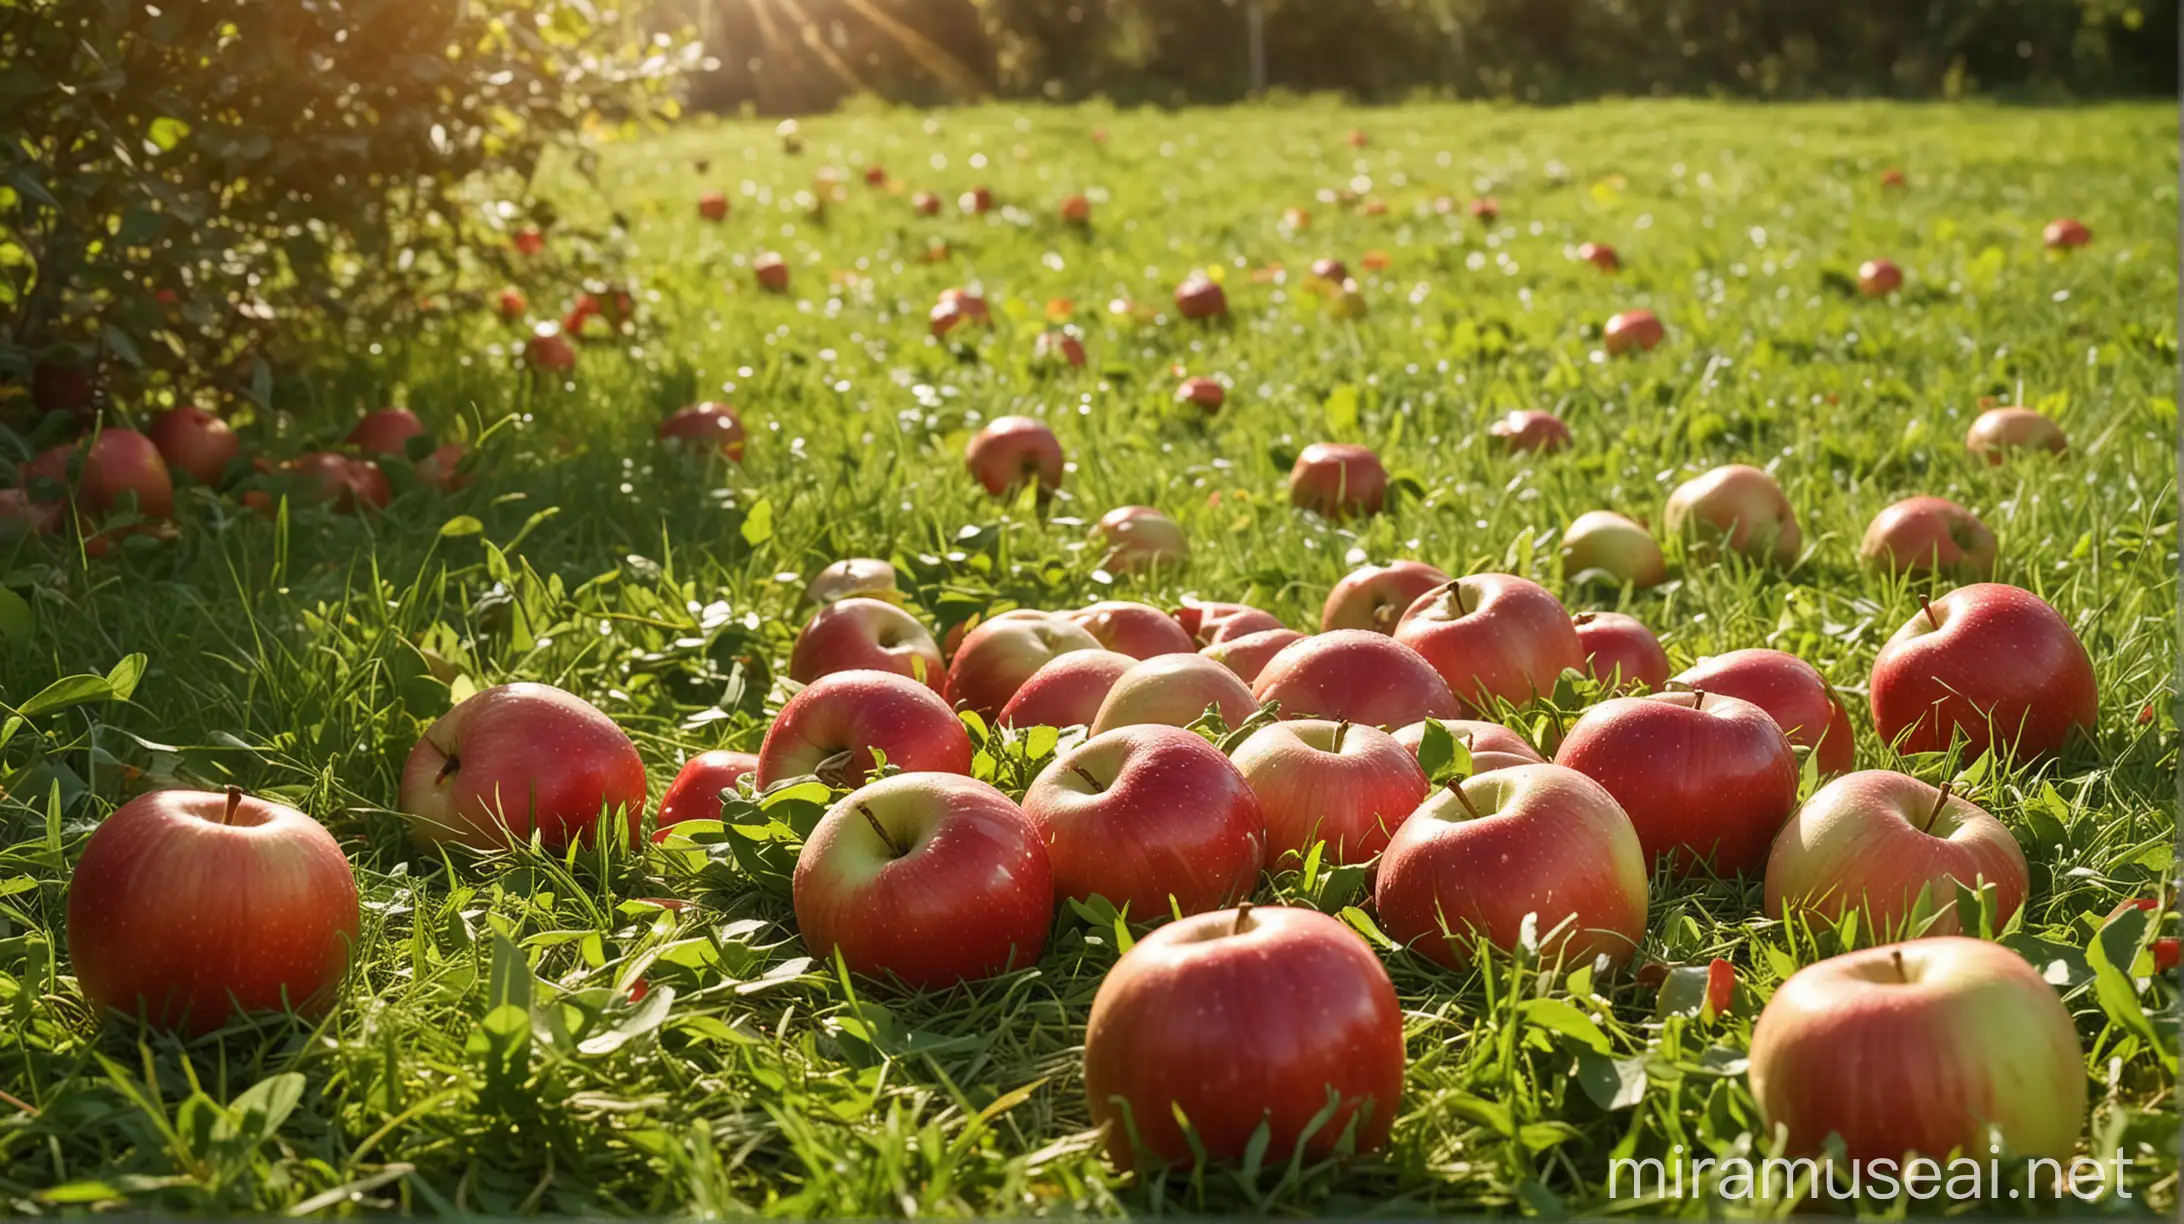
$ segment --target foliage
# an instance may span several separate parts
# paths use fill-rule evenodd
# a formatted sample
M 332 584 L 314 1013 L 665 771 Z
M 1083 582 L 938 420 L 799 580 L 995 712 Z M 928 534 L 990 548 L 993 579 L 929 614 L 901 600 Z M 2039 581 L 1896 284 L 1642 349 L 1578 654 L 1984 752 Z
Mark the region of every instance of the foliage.
M 1011 603 L 1070 608 L 1100 597 L 1245 599 L 1305 627 L 1342 572 L 1394 556 L 1536 577 L 1576 607 L 1624 608 L 1662 630 L 1673 662 L 1763 644 L 1812 659 L 1851 702 L 1861 765 L 1949 779 L 2008 824 L 2033 864 L 2033 900 L 2008 938 L 2067 993 L 2093 1084 L 2086 1148 L 2132 1158 L 2117 1214 L 2176 1215 L 2175 981 L 2144 950 L 2174 914 L 2107 916 L 2126 898 L 2176 896 L 2176 121 L 2173 109 L 1619 104 L 1532 111 L 1477 105 L 1130 113 L 1019 107 L 809 120 L 793 157 L 768 123 L 698 123 L 601 151 L 608 199 L 551 163 L 540 188 L 580 228 L 622 213 L 655 301 L 634 333 L 584 348 L 568 379 L 519 379 L 504 361 L 516 328 L 467 311 L 400 345 L 315 345 L 274 390 L 283 417 L 242 427 L 248 449 L 275 458 L 340 437 L 360 407 L 406 402 L 433 423 L 499 421 L 466 491 L 404 490 L 382 516 L 246 514 L 198 489 L 181 498 L 176 542 L 92 559 L 38 541 L 0 551 L 0 1203 L 18 1217 L 90 1210 L 738 1215 L 1607 1212 L 1606 1159 L 1762 1145 L 1743 1071 L 1753 1015 L 1788 972 L 1872 931 L 1825 935 L 1763 918 L 1755 881 L 1656 881 L 1643 959 L 1676 966 L 1658 991 L 1633 974 L 1552 974 L 1517 959 L 1462 975 L 1383 947 L 1405 1007 L 1411 1066 L 1391 1148 L 1353 1162 L 1119 1178 L 1095 1152 L 1077 1068 L 1089 1002 L 1128 934 L 1095 904 L 1069 910 L 1036 968 L 923 996 L 841 976 L 802 947 L 778 887 L 820 798 L 792 792 L 691 844 L 624 854 L 444 861 L 405 842 L 394 778 L 421 729 L 470 687 L 518 677 L 568 686 L 631 730 L 658 791 L 692 752 L 758 746 L 814 571 L 840 556 L 892 556 L 928 624 Z M 319 1028 L 274 1019 L 189 1044 L 94 1026 L 71 976 L 63 929 L 67 868 L 97 820 L 146 784 L 238 782 L 324 819 L 359 865 L 365 950 L 341 1005 Z M 1920 491 L 1959 500 L 2001 537 L 2000 579 L 2038 589 L 2087 640 L 2102 690 L 2098 733 L 2058 760 L 2010 763 L 1891 757 L 1862 711 L 1874 653 L 1937 587 L 1879 578 L 1854 562 L 1860 530 L 1883 505 Z M 1654 592 L 1583 590 L 1557 572 L 1558 531 L 1594 507 L 1651 518 L 1685 475 L 1728 460 L 1773 466 L 1804 522 L 1808 551 L 1788 572 L 1694 565 Z M 1337 526 L 1288 507 L 1283 460 L 1317 439 L 1374 443 L 1412 489 L 1389 516 Z M 988 499 L 963 472 L 961 447 L 978 422 L 1015 411 L 1050 419 L 1074 464 L 1053 504 Z M 1095 574 L 1085 525 L 1120 503 L 1160 506 L 1191 533 L 1191 567 L 1141 582 Z M 2028 401 L 2064 423 L 2073 452 L 1983 466 L 1960 443 L 1982 397 Z M 745 464 L 705 463 L 654 448 L 656 423 L 692 398 L 735 400 L 752 431 Z M 1106 309 L 1123 296 L 1155 309 L 1190 268 L 1223 276 L 1234 316 L 1206 327 Z M 1508 457 L 1484 444 L 1487 423 L 1515 406 L 1555 409 L 1578 440 L 1558 456 Z M 1357 876 L 1300 863 L 1261 894 L 1324 905 L 1369 930 Z M 1635 305 L 1661 312 L 1670 338 L 1646 359 L 1598 358 L 1600 320 Z M 1324 254 L 1357 269 L 1370 314 L 1337 322 L 1295 274 Z M 1053 372 L 1028 359 L 1057 299 L 1072 300 L 1092 364 Z M 929 341 L 924 313 L 945 286 L 981 283 L 995 323 Z M 981 770 L 1017 790 L 1057 742 L 984 736 Z M 916 217 L 901 192 L 983 183 L 999 200 L 988 216 Z M 1879 254 L 1906 267 L 1904 293 L 1874 302 L 1846 290 L 1858 261 Z M 1175 366 L 1231 384 L 1219 417 L 1174 404 Z M 2041 249 L 2040 224 L 2062 212 L 2086 218 L 2095 244 L 2067 258 Z M 758 293 L 748 263 L 762 249 L 789 257 L 791 292 Z M 1498 224 L 1435 212 L 1439 194 L 1498 196 Z M 1738 985 L 1727 1015 L 1703 1005 L 1710 962 L 1732 961 Z M 1610 279 L 1571 254 L 1579 241 L 1615 243 L 1628 270 Z M 1379 217 L 1315 201 L 1365 176 Z M 815 208 L 816 170 L 852 171 L 840 200 Z M 701 190 L 729 191 L 735 211 L 715 226 L 693 206 Z M 1088 229 L 1052 217 L 1071 191 L 1094 199 Z M 877 163 L 903 182 L 869 189 L 853 172 Z
M 643 37 L 629 20 L 578 1 L 540 5 L 502 0 L 359 0 L 338 4 L 229 0 L 150 5 L 107 0 L 25 0 L 0 7 L 0 379 L 21 386 L 39 363 L 92 375 L 125 403 L 159 387 L 193 393 L 201 381 L 250 388 L 258 359 L 310 326 L 400 322 L 435 304 L 468 264 L 505 261 L 505 229 L 523 210 L 485 211 L 472 193 L 488 185 L 521 194 L 542 153 L 596 125 L 650 116 L 697 49 L 665 36 Z

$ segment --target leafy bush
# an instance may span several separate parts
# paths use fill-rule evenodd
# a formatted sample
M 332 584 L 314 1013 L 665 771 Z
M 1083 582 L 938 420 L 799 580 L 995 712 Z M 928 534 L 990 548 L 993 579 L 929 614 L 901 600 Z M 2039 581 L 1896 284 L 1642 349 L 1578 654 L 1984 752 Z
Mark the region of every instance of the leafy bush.
M 698 47 L 674 36 L 641 34 L 631 20 L 579 0 L 355 0 L 333 5 L 271 0 L 195 0 L 147 5 L 116 0 L 32 0 L 0 6 L 0 378 L 46 409 L 87 407 L 96 387 L 124 399 L 158 387 L 215 378 L 265 393 L 264 355 L 277 330 L 347 317 L 395 322 L 444 299 L 465 269 L 510 258 L 504 230 L 524 210 L 480 207 L 497 190 L 519 195 L 544 154 L 599 125 L 641 121 L 673 108 L 666 89 L 696 62 Z

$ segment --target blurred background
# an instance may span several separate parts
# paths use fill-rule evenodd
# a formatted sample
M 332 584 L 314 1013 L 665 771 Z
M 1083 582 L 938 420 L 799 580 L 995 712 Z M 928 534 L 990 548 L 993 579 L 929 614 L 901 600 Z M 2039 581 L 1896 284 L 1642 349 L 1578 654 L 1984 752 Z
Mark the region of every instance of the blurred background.
M 822 110 L 858 93 L 923 105 L 992 95 L 1168 104 L 1235 101 L 1264 88 L 1301 93 L 1335 91 L 1372 103 L 1424 94 L 1553 103 L 1609 95 L 1683 94 L 1783 98 L 1822 96 L 1954 97 L 1976 92 L 2031 100 L 2175 92 L 2177 78 L 2177 7 L 2141 0 L 672 0 L 670 10 L 694 28 L 718 63 L 696 81 L 692 101 L 707 108 L 774 114 Z

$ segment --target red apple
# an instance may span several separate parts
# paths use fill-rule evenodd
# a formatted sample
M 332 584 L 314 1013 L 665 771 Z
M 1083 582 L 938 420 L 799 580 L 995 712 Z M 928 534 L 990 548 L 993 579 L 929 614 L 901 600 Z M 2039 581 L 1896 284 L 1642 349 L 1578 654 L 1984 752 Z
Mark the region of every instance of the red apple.
M 876 599 L 853 597 L 822 605 L 800 633 L 790 657 L 789 677 L 805 685 L 831 673 L 856 670 L 877 670 L 906 676 L 940 693 L 946 692 L 946 675 L 939 646 L 928 629 L 910 613 L 891 603 Z
M 738 412 L 731 404 L 707 401 L 683 407 L 670 414 L 658 427 L 657 438 L 673 447 L 684 448 L 695 454 L 719 454 L 737 462 L 743 459 L 747 434 Z
M 1099 733 L 1052 761 L 1027 790 L 1022 808 L 1047 848 L 1059 899 L 1101 896 L 1139 921 L 1221 908 L 1250 897 L 1265 857 L 1265 829 L 1257 799 L 1236 766 L 1199 735 L 1177 728 L 1147 723 Z
M 1269 661 L 1290 645 L 1303 639 L 1306 635 L 1286 628 L 1276 628 L 1233 638 L 1202 648 L 1200 654 L 1228 668 L 1248 685 L 1253 683 Z
M 409 755 L 401 776 L 398 801 L 416 839 L 425 844 L 449 842 L 486 849 L 529 839 L 535 831 L 547 848 L 559 849 L 577 840 L 589 841 L 602 818 L 636 833 L 648 792 L 643 764 L 627 735 L 606 715 L 576 695 L 545 684 L 520 682 L 482 689 L 433 722 Z
M 990 211 L 993 204 L 993 196 L 990 188 L 981 185 L 963 193 L 959 196 L 958 204 L 961 211 L 970 215 L 982 215 Z
M 1611 273 L 1619 271 L 1622 265 L 1616 248 L 1610 245 L 1587 242 L 1579 246 L 1577 253 L 1578 258 L 1594 265 L 1601 271 Z
M 346 443 L 368 455 L 406 456 L 406 443 L 412 437 L 423 435 L 427 430 L 415 413 L 405 408 L 387 408 L 368 413 L 360 419 L 345 438 Z
M 1245 604 L 1187 599 L 1174 615 L 1178 622 L 1200 647 L 1215 645 L 1265 631 L 1284 628 L 1280 620 L 1271 614 Z
M 1650 859 L 1685 871 L 1695 860 L 1709 860 L 1716 875 L 1757 872 L 1776 834 L 1796 807 L 1799 768 L 1786 737 L 1763 709 L 1741 699 L 1702 692 L 1673 692 L 1612 699 L 1590 708 L 1567 731 L 1554 763 L 1578 770 L 1602 784 L 1629 816 Z
M 1847 910 L 1860 913 L 1862 929 L 1887 935 L 1901 931 L 1923 891 L 1938 916 L 1927 934 L 1958 934 L 1961 920 L 1954 907 L 1957 884 L 1976 889 L 1983 882 L 1995 885 L 1998 924 L 2020 909 L 2030 889 L 2027 863 L 2016 840 L 2001 822 L 1969 801 L 1907 775 L 1885 771 L 1865 771 L 1841 776 L 1812 795 L 1777 836 L 1767 862 L 1764 895 L 1767 915 L 1779 919 L 1790 909 L 1838 921 Z
M 79 471 L 74 487 L 75 502 L 83 511 L 99 517 L 118 509 L 133 496 L 136 512 L 148 518 L 167 518 L 172 510 L 172 480 L 165 462 L 151 439 L 133 429 L 105 428 L 84 444 L 68 444 L 51 448 L 24 466 L 22 476 L 26 488 L 33 480 L 48 479 L 66 486 L 72 465 Z
M 1201 272 L 1194 272 L 1175 289 L 1174 298 L 1178 314 L 1185 319 L 1207 319 L 1224 315 L 1228 312 L 1225 294 L 1220 284 L 1210 279 Z
M 742 778 L 757 771 L 759 760 L 757 755 L 747 752 L 716 750 L 698 754 L 687 762 L 662 795 L 656 823 L 655 841 L 664 839 L 673 825 L 686 820 L 720 820 L 722 813 L 721 796 L 723 792 L 736 790 Z
M 805 587 L 804 598 L 822 605 L 846 598 L 863 597 L 899 602 L 902 597 L 894 567 L 887 561 L 870 558 L 849 558 L 831 563 L 816 574 Z
M 1199 719 L 1210 706 L 1217 707 L 1225 723 L 1233 729 L 1252 716 L 1259 707 L 1250 690 L 1228 667 L 1194 653 L 1166 654 L 1140 661 L 1123 675 L 1109 691 L 1090 727 L 1094 735 L 1122 726 L 1160 724 L 1185 727 Z
M 1061 220 L 1068 225 L 1081 226 L 1090 224 L 1091 206 L 1089 200 L 1083 194 L 1073 194 L 1064 198 L 1058 210 Z
M 870 186 L 884 186 L 887 182 L 887 173 L 883 166 L 876 164 L 867 167 L 864 172 L 864 181 Z
M 1604 347 L 1610 356 L 1619 356 L 1629 353 L 1654 349 L 1665 337 L 1665 326 L 1651 310 L 1636 309 L 1616 314 L 1608 320 L 1603 330 Z
M 1536 410 L 1517 410 L 1494 422 L 1489 428 L 1489 435 L 1505 450 L 1511 453 L 1555 453 L 1570 445 L 1572 436 L 1568 426 L 1559 418 L 1550 413 Z
M 1577 613 L 1572 619 L 1584 655 L 1586 671 L 1613 689 L 1659 690 L 1669 677 L 1669 660 L 1657 637 L 1640 619 L 1617 612 L 1587 612 Z
M 1222 383 L 1212 377 L 1196 376 L 1184 380 L 1178 386 L 1173 397 L 1177 402 L 1196 406 L 1211 414 L 1221 409 L 1225 403 L 1226 389 Z
M 938 215 L 942 207 L 942 201 L 938 195 L 929 191 L 920 191 L 913 194 L 911 201 L 913 207 L 920 215 L 929 216 Z
M 182 471 L 201 484 L 217 486 L 227 467 L 240 453 L 240 440 L 227 423 L 215 414 L 197 406 L 182 406 L 165 411 L 153 418 L 146 433 L 170 471 Z
M 1035 480 L 1043 494 L 1061 487 L 1064 473 L 1064 452 L 1052 429 L 1037 419 L 1020 416 L 1004 416 L 987 423 L 969 442 L 966 453 L 967 467 L 989 493 L 999 497 Z
M 330 503 L 334 509 L 345 512 L 385 508 L 393 494 L 388 479 L 375 462 L 328 451 L 306 453 L 284 466 L 299 479 L 296 500 L 305 504 Z
M 1339 630 L 1305 638 L 1283 649 L 1266 664 L 1252 685 L 1256 702 L 1279 701 L 1283 718 L 1324 718 L 1377 727 L 1398 727 L 1429 717 L 1454 718 L 1458 707 L 1445 681 L 1417 652 L 1386 635 L 1362 630 Z
M 1334 585 L 1324 603 L 1320 623 L 1322 633 L 1338 629 L 1360 629 L 1391 634 L 1398 619 L 1420 596 L 1449 582 L 1449 576 L 1435 566 L 1412 560 L 1396 560 L 1385 566 L 1368 565 L 1352 571 Z
M 951 704 L 977 712 L 982 718 L 992 720 L 1034 673 L 1054 657 L 1074 650 L 1101 650 L 1100 642 L 1085 629 L 1051 613 L 1020 608 L 985 620 L 967 633 L 952 658 L 947 695 Z
M 1582 672 L 1586 656 L 1567 610 L 1551 593 L 1529 580 L 1506 574 L 1479 574 L 1457 579 L 1421 596 L 1397 621 L 1393 640 L 1413 649 L 1433 667 L 1468 711 L 1492 713 L 1500 700 L 1522 705 L 1552 691 L 1565 668 Z
M 1668 578 L 1666 563 L 1661 550 L 1645 527 L 1619 514 L 1595 510 L 1581 515 L 1565 530 L 1560 547 L 1563 572 L 1569 580 L 1597 572 L 1619 585 L 1630 585 L 1643 589 L 1659 585 Z
M 575 348 L 554 323 L 546 322 L 537 325 L 523 346 L 524 359 L 536 370 L 555 373 L 563 373 L 573 370 L 577 360 Z
M 1749 648 L 1703 659 L 1673 678 L 1673 682 L 1692 689 L 1737 698 L 1758 706 L 1774 719 L 1794 748 L 1803 748 L 1817 757 L 1817 769 L 1828 776 L 1849 770 L 1855 761 L 1855 734 L 1846 708 L 1817 668 L 1799 657 L 1773 649 Z
M 2060 752 L 2076 727 L 2091 733 L 2098 725 L 2095 674 L 2087 651 L 2063 617 L 2035 594 L 2007 584 L 1982 583 L 1957 589 L 1915 614 L 1878 652 L 1870 684 L 1870 706 L 1881 740 L 1906 753 L 1939 752 L 1961 735 L 1969 760 L 1992 749 L 2025 757 Z
M 1615 967 L 1629 963 L 1645 935 L 1649 872 L 1637 832 L 1615 799 L 1595 781 L 1576 771 L 1552 764 L 1526 764 L 1477 775 L 1437 791 L 1398 829 L 1378 864 L 1373 901 L 1387 935 L 1449 968 L 1467 969 L 1479 942 L 1510 951 L 1522 945 L 1527 917 L 1532 918 L 1542 959 L 1574 967 L 1604 956 Z
M 1464 744 L 1471 758 L 1472 776 L 1520 765 L 1545 763 L 1545 759 L 1531 743 L 1516 731 L 1497 723 L 1459 719 L 1436 720 L 1456 739 Z M 1415 759 L 1421 750 L 1427 723 L 1421 720 L 1402 727 L 1393 733 L 1395 738 Z
M 1870 297 L 1885 297 L 1901 287 L 1904 278 L 1901 268 L 1891 260 L 1884 257 L 1866 261 L 1858 268 L 1857 285 L 1861 294 Z
M 725 193 L 715 190 L 702 193 L 698 203 L 699 214 L 705 221 L 719 222 L 726 218 L 730 210 L 730 205 Z
M 1267 1130 L 1266 1157 L 1285 1166 L 1298 1152 L 1307 1163 L 1326 1158 L 1346 1135 L 1360 1153 L 1384 1144 L 1400 1104 L 1405 1058 L 1402 1011 L 1385 968 L 1361 938 L 1336 919 L 1308 908 L 1246 907 L 1183 918 L 1139 939 L 1105 976 L 1095 997 L 1085 1035 L 1084 1075 L 1092 1122 L 1105 1128 L 1108 1155 L 1123 1170 L 1133 1169 L 1142 1155 L 1154 1164 L 1189 1164 L 1200 1150 L 1212 1161 L 1233 1162 L 1244 1158 L 1262 1124 Z M 1187 1118 L 1193 1133 L 1187 1137 L 1177 1115 Z M 1332 1095 L 1336 1108 L 1322 1120 Z
M 1313 443 L 1300 452 L 1288 478 L 1292 504 L 1334 519 L 1354 514 L 1377 515 L 1383 504 L 1388 482 L 1387 473 L 1372 450 L 1359 444 Z
M 1468 211 L 1475 220 L 1490 224 L 1499 218 L 1499 203 L 1494 197 L 1480 197 L 1469 202 Z
M 788 290 L 790 278 L 790 269 L 785 257 L 775 252 L 765 252 L 757 256 L 752 263 L 755 280 L 762 290 L 774 293 L 782 293 Z
M 1906 185 L 1906 179 L 1903 171 L 1899 168 L 1892 167 L 1883 171 L 1880 181 L 1882 187 L 1892 189 L 1900 189 Z
M 534 227 L 527 227 L 516 232 L 512 237 L 512 244 L 517 251 L 526 256 L 534 256 L 544 251 L 545 241 L 543 233 Z
M 1049 726 L 1060 728 L 1091 725 L 1113 685 L 1139 661 L 1132 656 L 1105 649 L 1072 650 L 1049 659 L 1027 678 L 998 714 L 997 725 L 1016 727 Z
M 1233 750 L 1232 760 L 1254 793 L 1265 819 L 1269 865 L 1281 867 L 1285 856 L 1295 855 L 1294 867 L 1318 841 L 1326 843 L 1326 861 L 1334 864 L 1365 863 L 1386 848 L 1392 835 L 1424 798 L 1430 784 L 1411 753 L 1386 732 L 1373 727 L 1326 720 L 1295 720 L 1263 726 Z
M 1034 340 L 1033 361 L 1038 364 L 1066 366 L 1070 368 L 1081 368 L 1087 364 L 1087 354 L 1081 339 L 1067 331 L 1043 331 Z
M 1722 547 L 1757 561 L 1772 560 L 1779 565 L 1791 565 L 1798 557 L 1802 538 L 1795 512 L 1778 482 L 1768 472 L 1746 465 L 1725 465 L 1687 480 L 1673 491 L 1667 503 L 1664 526 L 1669 535 L 1688 538 L 1695 558 L 1706 559 Z
M 1329 257 L 1315 259 L 1310 266 L 1310 273 L 1314 277 L 1334 285 L 1339 285 L 1350 278 L 1346 266 L 1341 260 Z
M 1099 568 L 1113 574 L 1135 574 L 1157 569 L 1172 570 L 1185 564 L 1189 557 L 1188 539 L 1180 525 L 1161 512 L 1149 507 L 1132 505 L 1119 507 L 1106 513 L 1095 525 L 1090 537 L 1100 556 Z
M 792 882 L 795 915 L 802 938 L 813 956 L 829 962 L 837 952 L 851 972 L 874 977 L 891 977 L 914 989 L 935 989 L 1032 965 L 1043 951 L 1053 912 L 1054 876 L 1037 832 L 1012 800 L 987 783 L 946 773 L 896 775 L 867 785 L 838 801 L 819 821 L 800 853 Z
M 1080 610 L 1060 614 L 1063 618 L 1084 628 L 1107 649 L 1139 659 L 1148 659 L 1158 655 L 1195 653 L 1195 646 L 1191 637 L 1171 615 L 1149 605 L 1126 601 L 1100 601 Z
M 790 698 L 767 731 L 760 748 L 756 777 L 761 790 L 788 778 L 815 774 L 833 785 L 861 785 L 876 766 L 874 748 L 884 753 L 887 763 L 907 773 L 969 774 L 973 762 L 968 732 L 947 702 L 921 683 L 893 672 L 855 670 L 830 673 L 817 679 Z
M 2001 465 L 2012 451 L 2044 449 L 2052 454 L 2063 454 L 2068 446 L 2064 431 L 2051 419 L 2028 408 L 2009 406 L 1987 410 L 1975 419 L 1967 434 L 1966 446 L 1972 453 L 1985 459 L 1989 465 Z
M 226 793 L 181 790 L 154 791 L 122 805 L 93 831 L 71 875 L 67 907 L 67 944 L 78 986 L 95 1014 L 116 1013 L 198 1037 L 245 1013 L 290 1009 L 312 1017 L 331 1007 L 360 938 L 359 894 L 350 865 L 334 838 L 317 821 L 292 808 L 231 789 Z
M 496 309 L 502 320 L 510 322 L 521 320 L 528 311 L 529 305 L 526 296 L 517 288 L 511 286 L 502 288 L 496 298 Z
M 2088 245 L 2092 239 L 2091 230 L 2080 221 L 2065 217 L 2051 221 L 2044 227 L 2043 240 L 2048 248 L 2060 250 L 2074 249 Z
M 1869 524 L 1859 548 L 1860 560 L 1884 572 L 1914 576 L 1957 575 L 1983 581 L 1991 577 L 1999 551 L 1995 537 L 1975 515 L 1958 504 L 1940 497 L 1918 496 L 1899 501 L 1882 510 Z
M 1818 1153 L 1831 1134 L 1840 1136 L 1844 1156 L 1853 1161 L 1900 1160 L 1912 1150 L 1941 1161 L 1957 1150 L 1984 1159 L 1994 1135 L 2004 1159 L 2042 1156 L 2065 1162 L 2072 1156 L 2085 1118 L 2088 1076 L 2075 1022 L 2053 987 L 2021 955 L 2005 946 L 1960 936 L 1943 936 L 1859 950 L 1808 965 L 1775 990 L 1754 1026 L 1750 1048 L 1749 1085 L 1767 1131 L 1786 1130 L 1791 1153 Z

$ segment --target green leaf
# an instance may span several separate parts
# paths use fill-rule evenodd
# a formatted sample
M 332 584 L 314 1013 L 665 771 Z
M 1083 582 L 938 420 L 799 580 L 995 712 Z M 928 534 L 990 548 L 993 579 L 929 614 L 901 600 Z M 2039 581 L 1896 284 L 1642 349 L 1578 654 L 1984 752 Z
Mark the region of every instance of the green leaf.
M 146 669 L 148 661 L 147 656 L 141 653 L 132 653 L 118 661 L 105 678 L 111 692 L 111 700 L 126 702 L 131 698 Z
M 1526 1022 L 1570 1038 L 1599 1054 L 1608 1054 L 1612 1048 L 1608 1038 L 1589 1015 L 1568 1001 L 1557 998 L 1532 998 L 1519 1003 L 1518 1014 Z
M 2152 914 L 2132 906 L 2122 910 L 2102 925 L 2086 946 L 2086 960 L 2094 975 L 2095 997 L 2112 1024 L 2141 1037 L 2173 1072 L 2178 1058 L 2157 1033 L 2138 996 L 2138 992 L 2129 975 L 2150 930 Z
M 101 337 L 107 348 L 131 367 L 142 367 L 143 357 L 134 339 L 111 324 L 101 327 Z
M 772 539 L 774 534 L 773 518 L 774 510 L 770 500 L 762 498 L 751 507 L 740 528 L 741 539 L 754 548 Z
M 247 1147 L 254 1148 L 272 1137 L 302 1100 L 306 1085 L 305 1075 L 295 1072 L 285 1072 L 262 1080 L 235 1098 L 227 1108 L 233 1136 Z
M 483 530 L 483 523 L 473 515 L 459 515 L 444 522 L 439 531 L 441 538 L 458 538 L 480 534 Z
M 89 674 L 66 676 L 55 681 L 25 702 L 18 711 L 24 718 L 33 718 L 77 705 L 108 700 L 113 696 L 113 689 L 105 677 Z
M 1397 949 L 1400 945 L 1380 930 L 1372 918 L 1357 906 L 1345 906 L 1338 916 L 1372 944 L 1387 950 Z
M 11 589 L 0 587 L 0 640 L 13 641 L 24 641 L 29 639 L 35 631 L 35 619 L 28 602 Z
M 1615 1060 L 1603 1053 L 1585 1050 L 1577 1054 L 1577 1080 L 1589 1098 L 1602 1110 L 1618 1110 L 1634 1106 L 1643 1098 L 1647 1085 L 1644 1056 Z

